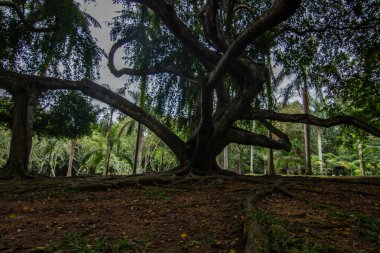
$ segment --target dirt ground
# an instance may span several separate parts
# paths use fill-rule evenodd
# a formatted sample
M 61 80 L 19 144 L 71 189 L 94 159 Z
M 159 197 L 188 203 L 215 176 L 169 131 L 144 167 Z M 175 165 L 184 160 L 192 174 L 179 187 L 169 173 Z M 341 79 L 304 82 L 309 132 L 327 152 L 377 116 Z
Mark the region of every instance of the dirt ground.
M 208 252 L 243 252 L 246 245 L 246 234 L 244 230 L 244 223 L 253 217 L 265 228 L 265 235 L 269 241 L 269 252 L 380 252 L 380 178 L 341 178 L 283 177 L 249 177 L 249 180 L 236 179 L 211 182 L 207 181 L 173 187 L 148 186 L 144 187 L 123 187 L 124 177 L 75 178 L 35 179 L 19 181 L 0 181 L 0 252 Z M 256 198 L 253 204 L 255 211 L 247 214 L 246 207 L 252 196 L 265 191 L 261 198 Z

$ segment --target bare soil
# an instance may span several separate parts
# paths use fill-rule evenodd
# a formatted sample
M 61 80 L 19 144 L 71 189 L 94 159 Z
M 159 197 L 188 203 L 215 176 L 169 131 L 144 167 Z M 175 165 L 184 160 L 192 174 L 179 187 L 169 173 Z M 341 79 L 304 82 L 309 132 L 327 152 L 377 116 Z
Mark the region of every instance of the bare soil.
M 264 233 L 269 239 L 269 252 L 380 252 L 380 178 L 338 178 L 288 177 L 248 177 L 242 178 L 228 179 L 212 181 L 201 181 L 190 184 L 173 187 L 166 186 L 126 187 L 119 186 L 127 177 L 58 178 L 54 179 L 41 178 L 18 181 L 0 181 L 0 252 L 231 252 L 244 252 L 247 236 L 244 230 L 244 224 L 251 215 L 245 211 L 251 196 L 266 190 L 262 197 L 255 199 L 255 211 L 252 215 L 265 229 Z

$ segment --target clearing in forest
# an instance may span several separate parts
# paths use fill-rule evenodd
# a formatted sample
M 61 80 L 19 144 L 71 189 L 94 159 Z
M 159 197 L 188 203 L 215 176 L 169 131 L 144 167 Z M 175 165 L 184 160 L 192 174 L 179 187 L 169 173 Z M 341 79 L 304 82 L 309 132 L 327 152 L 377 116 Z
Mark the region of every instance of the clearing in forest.
M 0 252 L 230 252 L 251 252 L 260 248 L 265 252 L 380 252 L 380 178 L 350 178 L 260 177 L 227 178 L 215 181 L 204 181 L 186 185 L 133 187 L 123 186 L 128 177 L 96 177 L 94 178 L 78 178 L 36 179 L 21 181 L 0 181 Z

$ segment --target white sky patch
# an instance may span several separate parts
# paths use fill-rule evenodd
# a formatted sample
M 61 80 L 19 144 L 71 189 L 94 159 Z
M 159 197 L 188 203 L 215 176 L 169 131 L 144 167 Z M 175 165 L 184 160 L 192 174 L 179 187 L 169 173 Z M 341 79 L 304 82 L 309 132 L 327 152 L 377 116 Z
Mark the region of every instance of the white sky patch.
M 102 28 L 91 27 L 91 33 L 97 40 L 98 45 L 108 54 L 113 44 L 110 38 L 111 27 L 108 26 L 108 22 L 112 21 L 112 18 L 116 16 L 118 11 L 122 8 L 120 4 L 113 4 L 111 0 L 102 0 L 95 3 L 82 4 L 82 8 L 99 22 Z M 100 68 L 100 79 L 95 81 L 100 84 L 108 84 L 112 90 L 116 90 L 118 88 L 123 87 L 125 82 L 123 78 L 118 78 L 114 77 L 112 73 L 111 74 L 107 65 L 107 60 L 108 59 L 104 58 L 101 63 Z M 115 55 L 115 59 L 120 59 L 120 60 L 116 60 L 116 67 L 122 67 L 123 63 L 121 59 L 121 50 Z

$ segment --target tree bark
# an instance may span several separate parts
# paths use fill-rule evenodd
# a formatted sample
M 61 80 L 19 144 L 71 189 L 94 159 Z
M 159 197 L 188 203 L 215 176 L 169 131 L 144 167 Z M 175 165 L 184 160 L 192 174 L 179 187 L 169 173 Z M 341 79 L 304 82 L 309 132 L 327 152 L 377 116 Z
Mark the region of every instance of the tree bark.
M 12 134 L 8 160 L 5 166 L 0 171 L 0 178 L 21 178 L 26 176 L 32 145 L 32 130 L 33 126 L 34 110 L 37 100 L 39 92 L 32 87 L 26 87 L 24 88 L 12 93 L 14 104 L 13 111 Z
M 72 172 L 74 156 L 75 152 L 76 142 L 77 141 L 76 138 L 72 138 L 74 139 L 71 139 L 71 145 L 70 149 L 69 160 L 67 174 L 67 175 L 65 176 L 70 177 L 72 176 Z

